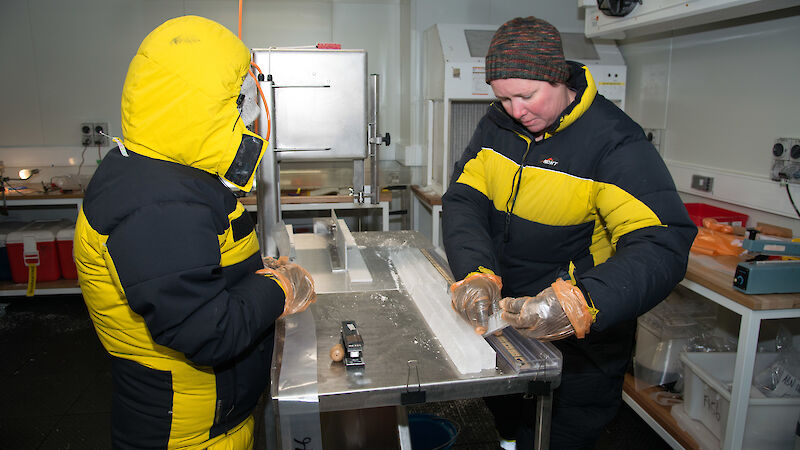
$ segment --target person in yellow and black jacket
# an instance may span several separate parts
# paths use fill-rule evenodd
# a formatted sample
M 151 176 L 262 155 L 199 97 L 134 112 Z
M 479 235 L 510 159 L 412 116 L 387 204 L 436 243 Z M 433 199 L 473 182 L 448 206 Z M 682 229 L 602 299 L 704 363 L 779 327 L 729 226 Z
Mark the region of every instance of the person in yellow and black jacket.
M 460 281 L 452 286 L 453 307 L 480 332 L 486 329 L 487 317 L 496 311 L 527 337 L 553 341 L 563 354 L 563 375 L 555 394 L 550 438 L 551 448 L 590 448 L 620 406 L 623 378 L 631 357 L 636 318 L 664 299 L 685 274 L 689 250 L 696 232 L 664 163 L 637 123 L 599 93 L 587 67 L 564 60 L 559 32 L 545 20 L 529 17 L 514 19 L 501 26 L 493 37 L 486 60 L 486 79 L 498 100 L 490 105 L 456 167 L 443 201 L 443 241 L 452 272 Z M 505 447 L 532 448 L 535 403 L 516 396 L 486 398 Z
M 242 87 L 249 85 L 250 51 L 236 36 L 215 21 L 187 15 L 164 22 L 144 39 L 129 67 L 122 94 L 122 128 L 124 140 L 103 159 L 88 186 L 76 226 L 74 250 L 82 292 L 99 339 L 112 358 L 112 441 L 115 449 L 252 449 L 255 406 L 269 382 L 274 321 L 282 315 L 304 310 L 315 298 L 312 279 L 304 269 L 292 263 L 275 263 L 265 269 L 252 221 L 242 205 L 220 178 L 245 191 L 251 190 L 254 172 L 264 151 L 263 139 L 246 128 L 254 98 Z

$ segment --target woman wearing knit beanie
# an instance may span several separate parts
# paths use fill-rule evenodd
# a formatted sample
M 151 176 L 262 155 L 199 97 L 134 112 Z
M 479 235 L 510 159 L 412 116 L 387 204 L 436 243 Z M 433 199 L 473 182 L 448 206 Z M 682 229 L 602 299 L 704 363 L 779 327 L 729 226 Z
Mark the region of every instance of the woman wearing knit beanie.
M 453 274 L 461 280 L 453 291 L 453 306 L 478 330 L 485 329 L 487 317 L 496 311 L 524 336 L 553 342 L 564 355 L 561 384 L 554 393 L 550 448 L 592 448 L 598 436 L 620 407 L 623 378 L 630 360 L 637 317 L 664 299 L 685 274 L 689 251 L 696 232 L 665 165 L 639 125 L 598 92 L 590 72 L 581 64 L 565 60 L 559 32 L 549 23 L 536 17 L 515 18 L 497 29 L 486 57 L 486 80 L 498 99 L 489 106 L 454 171 L 449 188 L 443 197 L 443 242 Z M 502 439 L 515 440 L 517 448 L 532 448 L 535 418 L 535 400 L 524 400 L 521 395 L 486 398 Z

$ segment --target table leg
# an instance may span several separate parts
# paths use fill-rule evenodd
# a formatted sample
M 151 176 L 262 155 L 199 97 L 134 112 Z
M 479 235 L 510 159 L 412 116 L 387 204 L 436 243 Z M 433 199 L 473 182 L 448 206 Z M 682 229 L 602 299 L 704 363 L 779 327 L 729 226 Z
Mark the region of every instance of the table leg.
M 380 204 L 382 212 L 382 231 L 389 231 L 389 202 L 380 202 Z
M 731 396 L 731 400 L 723 445 L 724 450 L 741 450 L 745 428 L 756 354 L 760 320 L 752 311 L 745 311 L 741 316 L 741 320 Z
M 441 213 L 442 209 L 442 205 L 433 205 L 431 209 L 432 219 L 432 236 L 431 240 L 434 247 L 439 247 L 440 243 L 439 241 L 440 235 Z
M 552 391 L 546 393 L 537 395 L 536 418 L 534 442 L 534 450 L 545 450 L 549 449 L 549 444 L 551 420 L 553 396 Z
M 412 230 L 419 231 L 419 213 L 420 201 L 412 191 L 410 198 L 409 214 L 410 228 Z
M 408 412 L 405 406 L 400 405 L 395 407 L 397 416 L 398 432 L 400 450 L 412 450 L 411 444 L 410 431 L 408 421 Z

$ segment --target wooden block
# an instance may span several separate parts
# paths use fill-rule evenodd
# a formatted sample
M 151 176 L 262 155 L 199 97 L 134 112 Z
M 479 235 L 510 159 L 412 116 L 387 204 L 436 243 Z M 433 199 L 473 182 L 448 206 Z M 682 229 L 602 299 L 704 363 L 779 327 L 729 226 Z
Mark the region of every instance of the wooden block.
M 793 238 L 793 232 L 791 229 L 770 224 L 766 223 L 758 222 L 755 228 L 761 233 L 780 237 L 787 238 Z

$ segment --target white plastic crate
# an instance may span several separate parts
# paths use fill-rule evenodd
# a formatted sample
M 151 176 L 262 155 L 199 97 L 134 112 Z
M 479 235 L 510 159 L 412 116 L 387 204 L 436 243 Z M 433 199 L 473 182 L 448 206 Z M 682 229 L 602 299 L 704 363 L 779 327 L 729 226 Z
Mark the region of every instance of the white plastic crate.
M 691 339 L 705 333 L 710 330 L 709 324 L 714 322 L 717 308 L 706 300 L 696 298 L 694 294 L 678 285 L 665 300 L 637 320 L 636 344 L 634 356 L 634 373 L 638 390 L 648 386 L 669 384 L 678 381 L 682 373 L 682 366 L 679 360 L 679 356 Z
M 679 355 L 690 338 L 698 333 L 698 327 L 696 323 L 682 318 L 664 318 L 652 315 L 648 316 L 641 316 L 638 321 L 634 359 L 635 364 L 634 368 L 637 381 L 641 381 L 646 385 L 659 385 L 677 381 L 680 373 Z
M 684 364 L 685 383 L 684 388 L 684 409 L 691 418 L 698 420 L 718 439 L 724 439 L 730 404 L 730 385 L 732 384 L 736 353 L 719 352 L 721 353 L 681 353 L 681 360 Z M 743 444 L 744 449 L 783 449 L 792 448 L 795 440 L 795 429 L 800 408 L 800 398 L 770 398 L 765 396 L 756 388 L 751 386 Z M 759 372 L 776 360 L 778 355 L 774 353 L 758 353 L 755 359 L 755 373 Z

